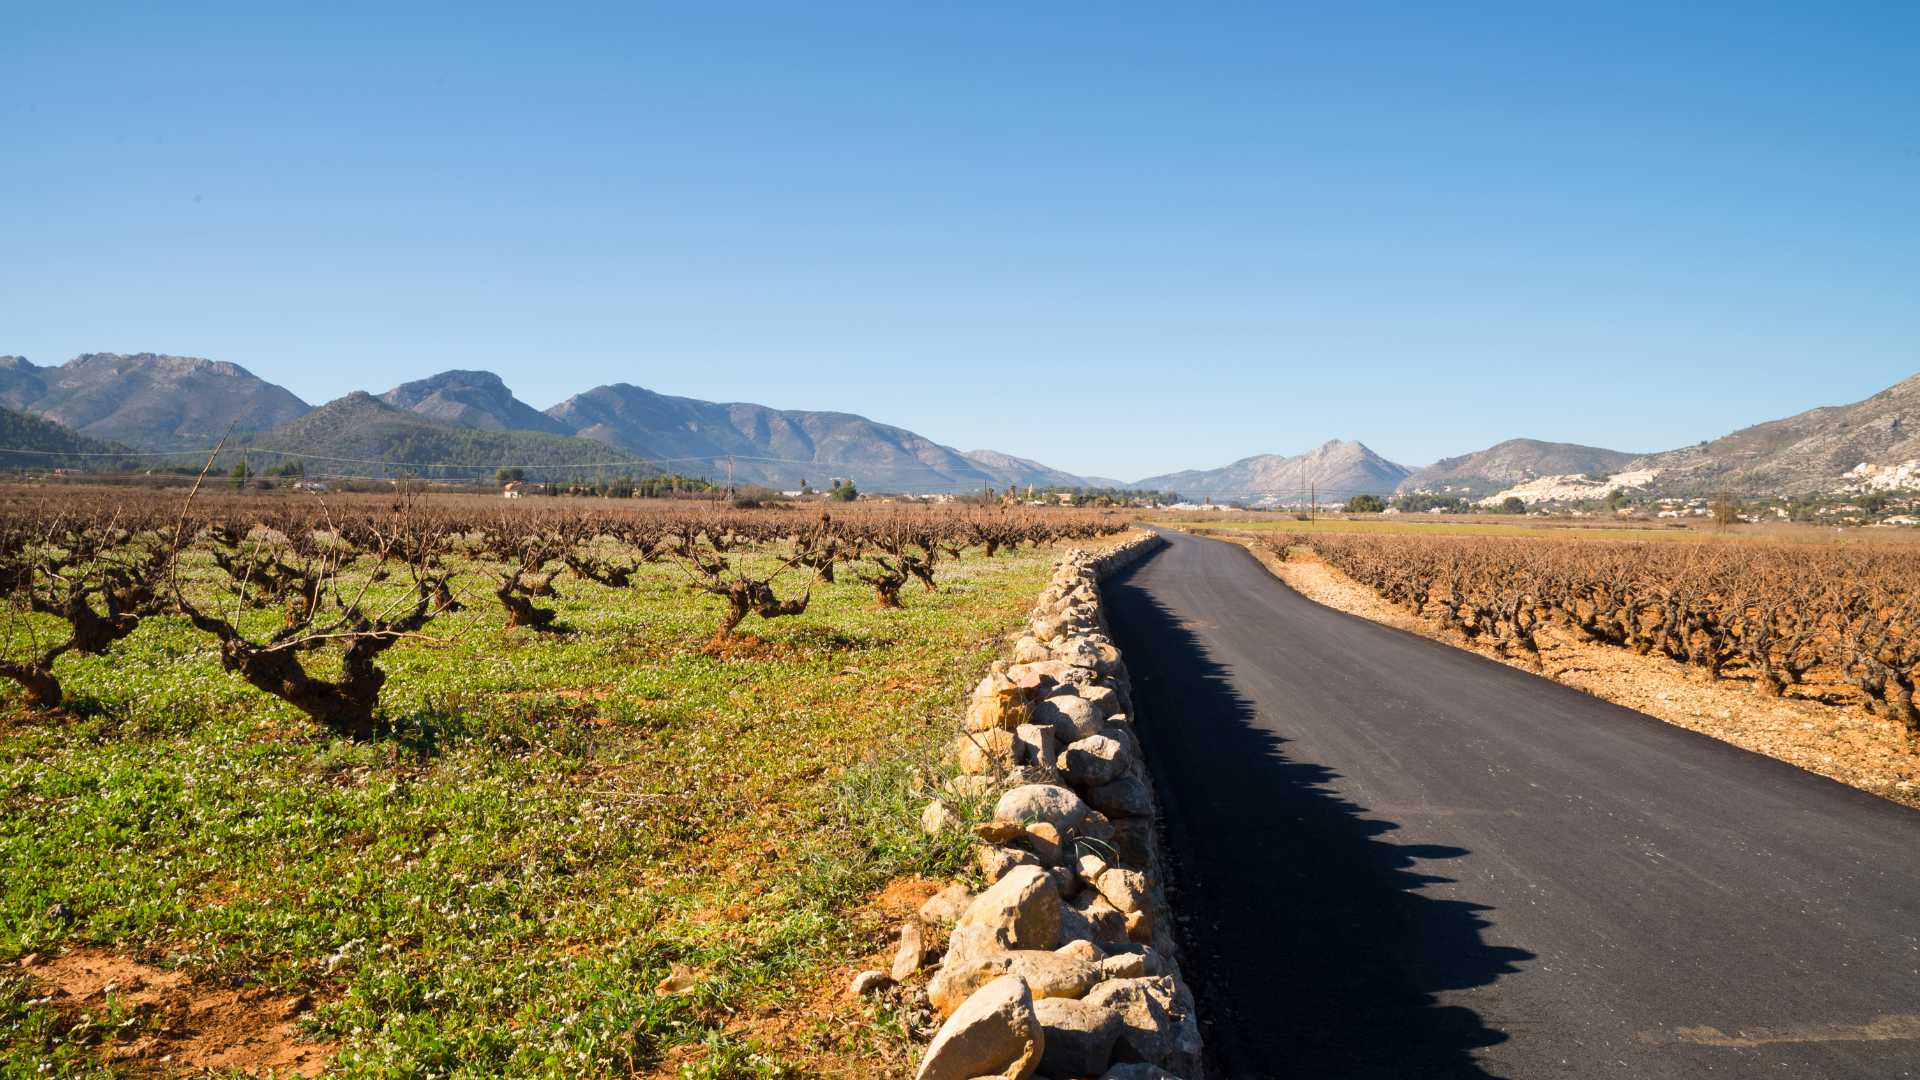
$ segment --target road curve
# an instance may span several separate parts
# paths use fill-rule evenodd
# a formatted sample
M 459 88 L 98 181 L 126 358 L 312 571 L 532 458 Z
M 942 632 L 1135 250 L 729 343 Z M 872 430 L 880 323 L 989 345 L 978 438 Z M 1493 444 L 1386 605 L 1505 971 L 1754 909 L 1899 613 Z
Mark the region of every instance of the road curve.
M 1920 813 L 1470 654 L 1314 604 L 1277 581 L 1241 547 L 1169 532 L 1170 546 L 1105 584 L 1109 616 L 1131 671 L 1141 735 L 1164 807 L 1176 911 L 1218 1077 L 1920 1077 Z

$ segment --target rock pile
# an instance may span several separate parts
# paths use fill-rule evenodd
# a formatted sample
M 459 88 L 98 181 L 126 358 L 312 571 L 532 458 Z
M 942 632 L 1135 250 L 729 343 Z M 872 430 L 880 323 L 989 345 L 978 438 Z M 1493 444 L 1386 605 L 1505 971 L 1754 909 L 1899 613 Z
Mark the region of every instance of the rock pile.
M 957 795 L 999 794 L 991 820 L 975 826 L 978 865 L 988 885 L 975 896 L 957 883 L 931 899 L 902 933 L 902 955 L 920 956 L 923 924 L 951 928 L 944 955 L 926 988 L 929 1004 L 944 1020 L 922 1060 L 919 1080 L 965 1080 L 978 1077 L 1127 1080 L 1201 1078 L 1201 1045 L 1192 997 L 1177 967 L 1172 930 L 1159 884 L 1154 798 L 1133 730 L 1125 662 L 1107 634 L 1098 581 L 1165 543 L 1145 535 L 1100 556 L 1076 550 L 1065 555 L 1008 662 L 998 662 L 976 688 L 949 756 L 963 773 L 947 785 Z M 929 832 L 962 827 L 954 809 L 937 800 L 921 816 Z M 906 959 L 898 959 L 893 977 L 910 975 Z

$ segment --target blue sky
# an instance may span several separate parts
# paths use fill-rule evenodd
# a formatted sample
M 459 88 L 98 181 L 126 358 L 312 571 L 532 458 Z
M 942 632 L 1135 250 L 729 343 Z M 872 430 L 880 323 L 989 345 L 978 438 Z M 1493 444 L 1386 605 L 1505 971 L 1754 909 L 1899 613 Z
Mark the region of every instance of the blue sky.
M 967 449 L 986 446 L 1124 479 L 1353 437 L 1409 465 L 1524 435 L 1651 451 L 1821 404 L 1855 400 L 1920 370 L 1920 4 L 1766 4 L 724 5 L 489 8 L 481 5 L 47 5 L 15 2 L 0 13 L 0 350 L 56 363 L 83 351 L 166 351 L 235 361 L 315 402 L 456 367 L 491 368 L 537 408 L 613 380 L 696 397 L 859 412 Z

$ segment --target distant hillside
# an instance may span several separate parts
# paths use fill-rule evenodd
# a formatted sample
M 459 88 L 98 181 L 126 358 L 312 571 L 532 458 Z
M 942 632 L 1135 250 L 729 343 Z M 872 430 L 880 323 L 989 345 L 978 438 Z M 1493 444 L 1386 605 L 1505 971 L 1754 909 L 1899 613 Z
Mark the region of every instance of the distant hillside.
M 954 450 L 910 431 L 846 413 L 781 410 L 748 403 L 717 403 L 664 395 L 629 384 L 613 384 L 579 394 L 546 411 L 574 434 L 604 442 L 644 458 L 659 460 L 670 470 L 724 477 L 731 454 L 734 478 L 785 488 L 806 480 L 818 486 L 836 476 L 851 478 L 864 488 L 932 492 L 969 492 L 1009 482 Z
M 20 356 L 5 355 L 0 357 L 0 406 L 16 410 L 25 410 L 28 404 L 44 396 L 46 391 L 46 374 L 50 369 L 41 367 Z
M 170 450 L 208 447 L 232 426 L 240 431 L 266 429 L 306 414 L 311 407 L 283 388 L 260 379 L 238 365 L 197 358 L 146 354 L 125 355 L 98 353 L 82 355 L 57 367 L 39 367 L 19 357 L 0 358 L 0 406 L 31 412 L 93 437 L 116 440 L 141 449 Z
M 1696 446 L 1639 457 L 1628 467 L 1659 470 L 1655 489 L 1672 494 L 1702 494 L 1716 491 L 1786 495 L 1834 491 L 1844 484 L 1844 475 L 1861 465 L 1892 466 L 1920 459 L 1920 375 L 1915 375 L 1865 400 L 1848 405 L 1820 407 L 1787 418 L 1752 426 Z
M 1007 486 L 1049 488 L 1079 488 L 1113 486 L 1087 477 L 1080 476 L 1049 467 L 1035 461 L 991 450 L 972 450 L 961 455 L 996 478 L 998 486 Z
M 1473 453 L 1445 459 L 1412 472 L 1399 486 L 1400 493 L 1427 492 L 1478 498 L 1542 477 L 1569 475 L 1605 476 L 1621 471 L 1639 455 L 1576 444 L 1547 442 L 1530 439 L 1512 439 Z
M 656 472 L 628 454 L 592 440 L 535 432 L 486 431 L 430 419 L 392 406 L 364 392 L 355 392 L 269 431 L 235 439 L 240 448 L 280 451 L 275 460 L 298 459 L 307 464 L 309 473 L 381 476 L 414 475 L 431 478 L 458 479 L 491 477 L 499 466 L 548 466 L 526 469 L 529 480 L 556 480 L 620 474 L 645 475 Z M 450 466 L 425 467 L 432 463 L 460 463 Z
M 127 453 L 131 449 L 121 444 L 87 437 L 55 422 L 14 409 L 0 407 L 0 467 L 13 468 L 89 467 L 97 468 L 115 465 L 114 459 L 94 456 Z
M 1356 494 L 1390 495 L 1409 475 L 1409 470 L 1378 455 L 1357 441 L 1332 440 L 1309 452 L 1293 456 L 1261 455 L 1245 458 L 1221 468 L 1178 472 L 1145 478 L 1130 485 L 1135 488 L 1178 492 L 1189 500 L 1207 496 L 1219 501 L 1261 502 L 1283 504 L 1305 503 L 1313 493 L 1323 502 L 1341 501 Z
M 404 383 L 380 396 L 389 405 L 435 420 L 483 430 L 544 432 L 551 434 L 570 434 L 565 426 L 516 398 L 497 374 L 486 371 L 449 370 L 425 379 Z
M 665 459 L 665 471 L 721 478 L 731 467 L 736 480 L 788 487 L 846 476 L 868 491 L 973 492 L 992 485 L 1107 486 L 1024 459 L 985 450 L 977 460 L 914 432 L 843 412 L 782 410 L 746 403 L 716 403 L 664 395 L 626 384 L 597 387 L 542 413 L 516 398 L 498 376 L 488 371 L 454 370 L 398 385 L 376 399 L 395 413 L 441 427 L 403 429 L 386 413 L 372 413 L 354 396 L 353 414 L 374 429 L 355 433 L 326 415 L 301 428 L 287 426 L 315 411 L 293 394 L 229 363 L 145 353 L 131 355 L 87 354 L 57 367 L 39 367 L 20 357 L 0 357 L 0 405 L 51 418 L 90 436 L 115 439 L 146 450 L 204 449 L 228 431 L 290 435 L 331 456 L 427 461 L 495 459 L 502 442 L 481 443 L 456 432 L 585 437 L 622 451 L 587 455 L 573 443 L 519 444 L 521 451 L 555 450 L 559 465 L 584 457 L 630 464 L 638 458 Z M 406 444 L 469 448 L 449 455 L 388 452 Z M 377 453 L 337 453 L 348 441 Z M 249 436 L 264 448 L 268 434 Z

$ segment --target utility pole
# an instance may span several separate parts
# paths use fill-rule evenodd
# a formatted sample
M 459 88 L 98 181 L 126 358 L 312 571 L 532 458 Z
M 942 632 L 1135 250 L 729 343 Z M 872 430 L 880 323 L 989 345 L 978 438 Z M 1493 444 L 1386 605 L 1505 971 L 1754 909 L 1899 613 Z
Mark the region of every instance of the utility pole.
M 727 471 L 727 483 L 726 492 L 728 500 L 732 499 L 734 492 L 734 457 L 730 454 L 727 459 L 728 470 Z
M 1317 481 L 1310 484 L 1310 523 L 1314 522 L 1317 518 Z

